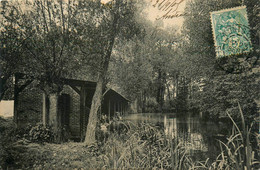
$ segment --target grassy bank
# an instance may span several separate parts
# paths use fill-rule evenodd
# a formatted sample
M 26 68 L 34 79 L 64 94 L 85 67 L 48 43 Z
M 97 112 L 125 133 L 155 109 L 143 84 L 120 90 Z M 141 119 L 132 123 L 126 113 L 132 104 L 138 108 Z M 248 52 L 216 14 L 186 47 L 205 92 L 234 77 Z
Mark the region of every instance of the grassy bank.
M 82 143 L 69 142 L 64 144 L 38 143 L 33 143 L 24 138 L 17 138 L 16 140 L 12 140 L 5 148 L 8 153 L 4 154 L 11 160 L 3 160 L 2 164 L 2 168 L 7 169 L 5 168 L 40 169 L 89 169 L 119 169 L 123 168 L 138 169 L 156 168 L 161 169 L 171 169 L 173 166 L 177 168 L 178 167 L 183 166 L 183 160 L 177 159 L 177 155 L 181 155 L 185 150 L 177 145 L 174 145 L 173 141 L 166 138 L 162 128 L 154 125 L 146 124 L 133 124 L 129 123 L 124 123 L 126 129 L 123 131 L 114 129 L 104 134 L 99 134 L 99 138 L 100 142 L 91 146 L 86 146 Z

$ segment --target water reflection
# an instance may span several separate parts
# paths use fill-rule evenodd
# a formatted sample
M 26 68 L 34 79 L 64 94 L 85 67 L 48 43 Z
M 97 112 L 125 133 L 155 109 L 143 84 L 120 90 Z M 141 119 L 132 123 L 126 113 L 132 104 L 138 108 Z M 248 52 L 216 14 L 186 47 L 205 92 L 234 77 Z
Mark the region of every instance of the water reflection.
M 202 120 L 199 115 L 195 116 L 191 116 L 188 114 L 184 117 L 178 117 L 174 114 L 161 114 L 155 113 L 157 114 L 144 113 L 146 114 L 132 114 L 125 117 L 126 120 L 137 121 L 149 122 L 157 124 L 163 125 L 165 134 L 170 138 L 175 139 L 180 145 L 184 146 L 186 150 L 190 153 L 194 155 L 199 154 L 200 156 L 205 155 L 202 157 L 215 157 L 219 152 L 219 145 L 217 141 L 219 135 L 224 125 L 222 124 L 221 126 L 216 122 L 206 120 Z
M 205 152 L 209 151 L 208 150 L 208 148 L 205 142 L 201 133 L 199 133 L 198 128 L 201 128 L 198 126 L 199 122 L 194 122 L 194 118 L 189 117 L 185 120 L 180 120 L 180 118 L 168 118 L 167 115 L 164 115 L 164 128 L 166 136 L 167 136 L 173 139 L 177 139 L 177 141 L 189 151 L 197 150 Z

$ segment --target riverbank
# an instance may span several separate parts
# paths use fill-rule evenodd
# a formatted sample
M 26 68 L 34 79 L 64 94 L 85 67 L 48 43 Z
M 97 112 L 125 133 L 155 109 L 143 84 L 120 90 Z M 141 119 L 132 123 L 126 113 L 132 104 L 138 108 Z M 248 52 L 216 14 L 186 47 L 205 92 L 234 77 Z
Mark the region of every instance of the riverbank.
M 226 149 L 232 145 L 240 141 L 240 139 L 236 140 L 239 135 L 230 136 L 229 144 L 224 142 L 220 156 L 214 159 L 207 159 L 204 161 L 195 161 L 190 154 L 184 144 L 180 141 L 175 139 L 171 139 L 166 136 L 162 127 L 147 123 L 141 123 L 135 124 L 128 122 L 120 122 L 127 127 L 123 131 L 119 129 L 113 128 L 113 130 L 102 133 L 100 130 L 97 137 L 99 142 L 94 145 L 86 146 L 83 143 L 69 142 L 61 144 L 47 143 L 38 143 L 32 142 L 24 137 L 18 136 L 19 132 L 15 130 L 11 120 L 1 119 L 0 125 L 1 133 L 1 145 L 4 146 L 4 150 L 1 150 L 1 168 L 4 169 L 153 169 L 198 169 L 204 167 L 204 169 L 219 169 L 223 168 L 236 169 L 235 166 L 242 167 L 246 164 L 242 162 L 235 162 L 234 158 L 242 156 L 245 148 L 241 145 L 234 145 L 234 148 L 230 148 L 230 153 Z M 250 160 L 250 166 L 255 168 L 259 167 L 259 163 L 254 159 L 258 148 L 251 148 L 250 153 L 253 154 Z
M 139 124 L 137 125 L 130 123 L 124 125 L 127 129 L 123 131 L 120 129 L 114 129 L 106 134 L 98 134 L 99 143 L 91 146 L 86 146 L 82 143 L 69 142 L 61 144 L 45 143 L 34 143 L 24 138 L 10 138 L 8 142 L 7 139 L 8 133 L 14 135 L 12 131 L 13 127 L 10 126 L 2 131 L 2 133 L 6 140 L 0 143 L 5 146 L 4 155 L 1 160 L 1 165 L 3 169 L 119 169 L 123 168 L 132 169 L 145 169 L 149 168 L 166 169 L 171 169 L 172 165 L 178 167 L 181 160 L 177 158 L 177 154 L 180 155 L 185 150 L 180 148 L 176 151 L 172 148 L 177 148 L 178 146 L 174 146 L 171 140 L 167 139 L 161 128 L 154 125 L 146 124 Z

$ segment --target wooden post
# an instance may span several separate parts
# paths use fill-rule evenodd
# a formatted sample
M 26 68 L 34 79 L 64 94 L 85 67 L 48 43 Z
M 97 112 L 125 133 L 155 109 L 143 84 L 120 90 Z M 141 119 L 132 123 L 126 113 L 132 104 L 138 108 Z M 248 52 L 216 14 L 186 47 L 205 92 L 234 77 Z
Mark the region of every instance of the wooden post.
M 17 74 L 13 75 L 15 76 L 14 91 L 14 117 L 13 121 L 14 121 L 16 127 L 20 126 L 19 125 L 18 105 L 19 103 L 19 93 L 23 91 L 33 80 L 27 80 L 24 84 L 19 87 L 19 79 L 20 79 L 24 76 L 20 74 L 15 73 Z
M 120 101 L 118 104 L 118 107 L 120 116 L 122 116 L 121 103 Z
M 81 141 L 85 140 L 84 139 L 85 134 L 86 130 L 86 126 L 85 128 L 86 124 L 85 126 L 86 123 L 84 119 L 86 111 L 86 91 L 85 87 L 81 87 L 80 96 L 80 133 Z
M 116 102 L 114 102 L 114 115 L 115 117 L 116 109 Z
M 122 110 L 123 116 L 125 112 L 124 111 L 124 103 L 122 103 Z
M 110 107 L 110 99 L 108 99 L 108 120 L 110 121 L 111 114 Z
M 124 116 L 126 114 L 125 109 L 125 103 L 123 103 L 123 110 Z
M 42 121 L 44 126 L 46 127 L 47 123 L 47 117 L 46 114 L 47 116 L 46 111 L 46 96 L 44 92 L 42 95 Z
M 123 116 L 123 105 L 121 101 L 121 112 Z
M 100 113 L 98 115 L 98 120 L 100 120 L 102 113 L 102 109 L 104 102 L 102 98 L 100 108 Z
M 120 105 L 118 101 L 117 103 L 117 108 L 120 115 Z

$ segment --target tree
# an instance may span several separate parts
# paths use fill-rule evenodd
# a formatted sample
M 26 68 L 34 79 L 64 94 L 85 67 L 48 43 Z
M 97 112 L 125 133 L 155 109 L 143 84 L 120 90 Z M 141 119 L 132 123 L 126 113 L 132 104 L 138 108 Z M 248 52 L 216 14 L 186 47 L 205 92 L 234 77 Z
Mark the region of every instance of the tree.
M 55 114 L 59 114 L 55 108 L 51 113 L 51 98 L 53 98 L 52 103 L 57 103 L 59 95 L 63 88 L 64 83 L 63 79 L 76 73 L 83 64 L 83 59 L 78 52 L 79 47 L 77 43 L 77 31 L 71 21 L 77 13 L 76 2 L 71 0 L 66 1 L 68 2 L 53 0 L 37 0 L 24 2 L 14 1 L 2 1 L 1 12 L 1 34 L 0 36 L 3 47 L 1 50 L 1 63 L 5 70 L 7 70 L 4 77 L 18 75 L 17 73 L 24 75 L 25 83 L 19 88 L 14 88 L 14 108 L 16 108 L 20 92 L 33 81 L 36 86 L 43 91 L 45 98 L 43 104 L 44 110 L 43 115 L 47 117 L 50 113 Z M 52 126 L 57 142 L 59 142 L 61 133 L 61 126 L 59 126 L 59 120 L 55 120 L 54 123 L 47 121 L 43 124 L 48 124 Z M 14 109 L 14 120 L 17 124 L 17 109 Z M 19 77 L 15 77 L 15 87 L 20 81 L 18 82 Z
M 152 96 L 152 92 L 151 87 L 153 76 L 153 69 L 148 57 L 150 57 L 146 50 L 144 42 L 138 38 L 133 38 L 132 41 L 123 41 L 119 48 L 121 50 L 116 53 L 118 54 L 113 55 L 113 62 L 111 62 L 110 73 L 111 80 L 111 84 L 116 85 L 120 91 L 124 92 L 127 97 L 133 101 L 138 100 L 136 99 L 141 99 L 139 104 L 144 112 L 145 98 L 151 96 Z
M 162 112 L 163 109 L 168 110 L 165 106 L 165 95 L 167 91 L 168 97 L 171 96 L 169 100 L 172 100 L 171 90 L 173 75 L 175 71 L 177 64 L 174 62 L 177 55 L 175 47 L 179 40 L 178 36 L 175 29 L 164 30 L 157 25 L 155 26 L 144 18 L 141 18 L 142 22 L 139 23 L 144 30 L 143 34 L 138 38 L 134 38 L 128 42 L 123 41 L 120 47 L 121 50 L 117 51 L 113 64 L 112 71 L 116 76 L 113 77 L 113 84 L 117 84 L 121 90 L 125 92 L 128 97 L 133 100 L 138 99 L 138 106 L 142 107 L 142 112 Z
M 3 49 L 2 58 L 8 64 L 5 68 L 10 69 L 15 66 L 16 68 L 15 72 L 19 72 L 28 75 L 41 82 L 41 87 L 46 93 L 59 92 L 62 88 L 62 78 L 72 74 L 75 69 L 76 71 L 77 66 L 81 64 L 82 60 L 75 55 L 76 49 L 73 43 L 76 36 L 74 27 L 70 22 L 73 17 L 73 4 L 69 0 L 67 4 L 62 1 L 53 1 L 38 0 L 33 2 L 28 1 L 24 3 L 2 1 L 2 14 L 3 18 L 1 25 L 2 29 L 1 32 L 2 34 L 1 39 L 5 48 Z M 15 60 L 17 62 L 11 62 Z
M 116 1 L 109 2 L 112 4 L 101 4 L 101 2 L 97 2 L 94 11 L 94 17 L 97 21 L 97 27 L 100 31 L 99 36 L 100 40 L 105 43 L 101 47 L 101 53 L 98 67 L 99 69 L 96 88 L 92 101 L 87 129 L 85 139 L 85 144 L 89 145 L 95 142 L 95 134 L 96 126 L 98 119 L 97 113 L 101 105 L 102 96 L 102 92 L 107 82 L 106 81 L 108 69 L 112 52 L 114 48 L 114 44 L 116 43 L 117 38 L 122 37 L 128 39 L 132 37 L 133 35 L 137 33 L 137 29 L 135 27 L 134 14 L 135 6 L 135 2 L 131 1 L 123 0 L 125 1 L 114 0 Z

